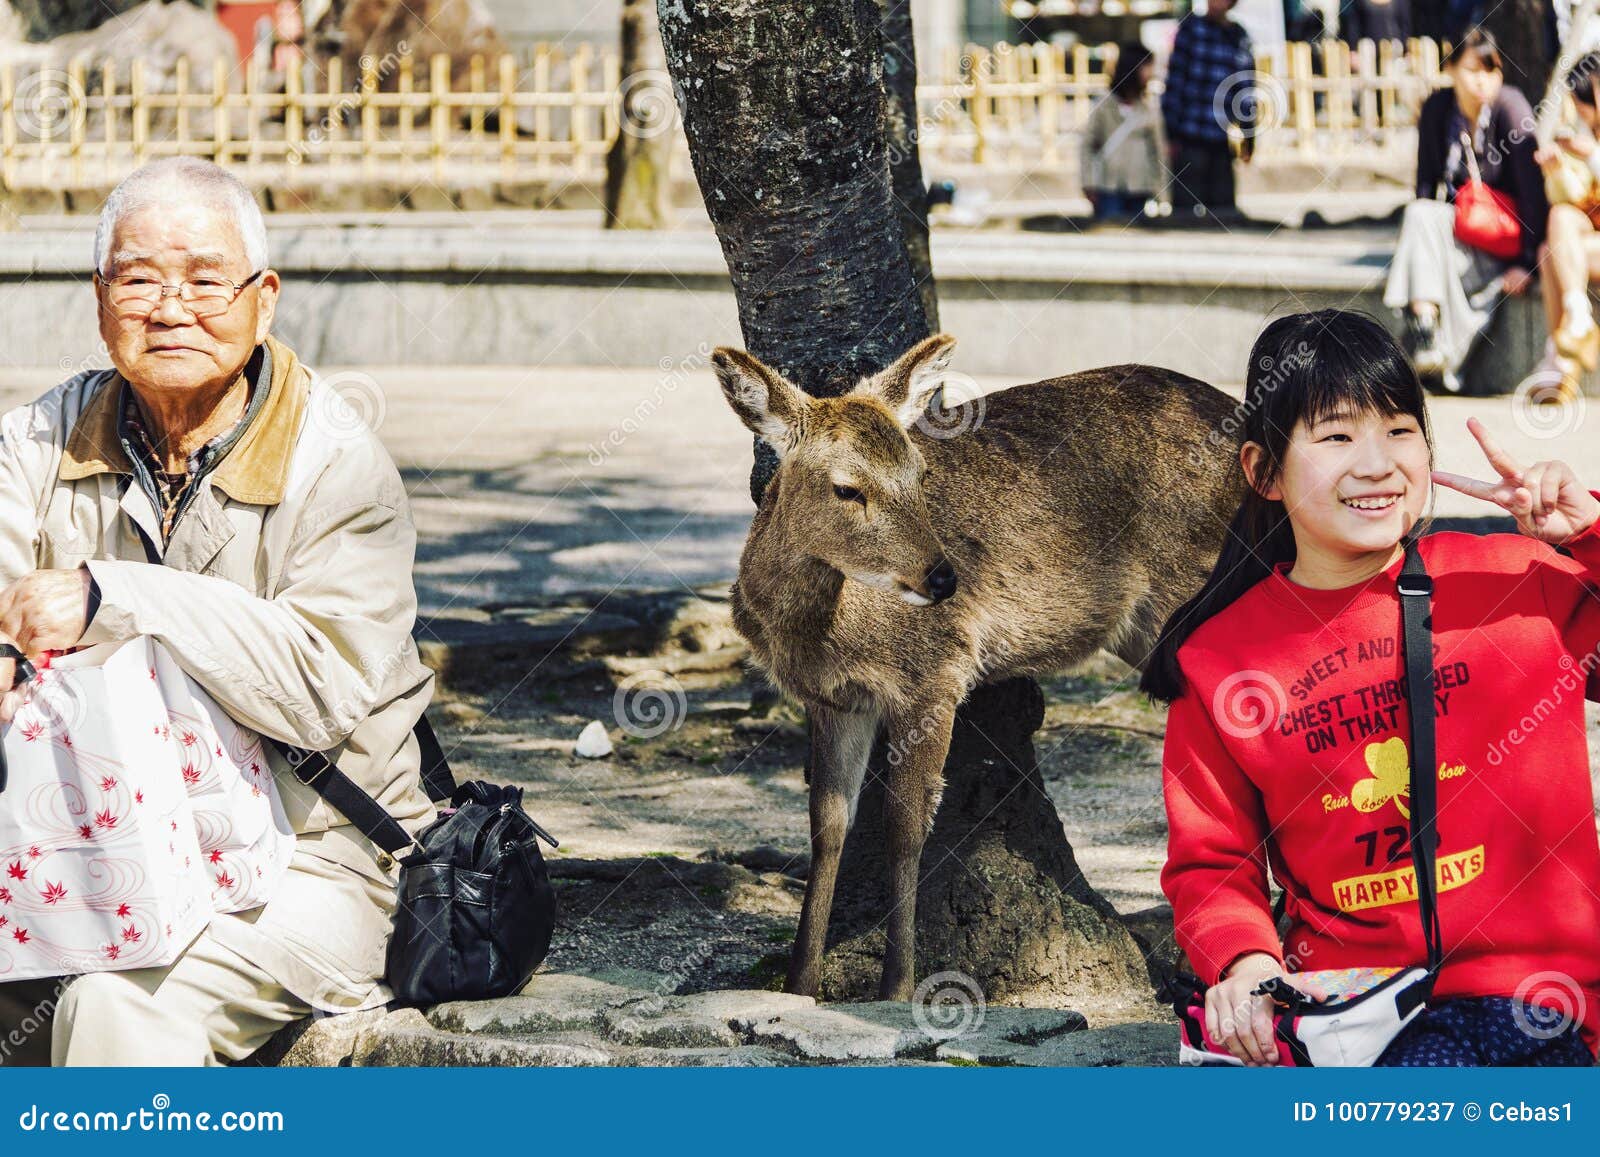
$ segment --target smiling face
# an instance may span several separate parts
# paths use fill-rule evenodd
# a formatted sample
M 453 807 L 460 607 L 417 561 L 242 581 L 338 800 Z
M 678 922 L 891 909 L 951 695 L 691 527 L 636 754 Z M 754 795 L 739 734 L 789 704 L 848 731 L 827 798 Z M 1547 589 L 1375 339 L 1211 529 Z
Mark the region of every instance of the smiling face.
M 1431 484 L 1430 450 L 1417 419 L 1409 414 L 1387 414 L 1366 410 L 1325 415 L 1313 424 L 1304 419 L 1297 423 L 1290 437 L 1279 478 L 1262 492 L 1265 497 L 1284 502 L 1292 525 L 1299 559 L 1316 564 L 1343 564 L 1377 552 L 1390 552 L 1424 512 Z M 1259 454 L 1246 457 L 1247 469 L 1251 460 L 1259 461 Z
M 147 393 L 177 395 L 200 393 L 232 382 L 271 327 L 280 280 L 269 269 L 243 290 L 227 312 L 199 319 L 170 291 L 156 309 L 123 317 L 111 310 L 102 276 L 139 275 L 173 286 L 186 279 L 221 278 L 238 285 L 253 274 L 237 227 L 228 209 L 199 199 L 176 199 L 128 213 L 115 226 L 106 269 L 96 276 L 99 328 L 114 365 L 126 379 Z

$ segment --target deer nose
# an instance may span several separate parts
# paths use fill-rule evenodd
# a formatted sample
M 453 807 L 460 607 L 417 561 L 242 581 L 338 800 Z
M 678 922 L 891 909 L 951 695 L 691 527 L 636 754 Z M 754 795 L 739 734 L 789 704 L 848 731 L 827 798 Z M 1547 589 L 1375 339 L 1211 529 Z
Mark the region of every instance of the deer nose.
M 954 594 L 957 588 L 957 575 L 948 561 L 943 559 L 928 571 L 925 577 L 926 588 L 935 603 L 946 600 Z

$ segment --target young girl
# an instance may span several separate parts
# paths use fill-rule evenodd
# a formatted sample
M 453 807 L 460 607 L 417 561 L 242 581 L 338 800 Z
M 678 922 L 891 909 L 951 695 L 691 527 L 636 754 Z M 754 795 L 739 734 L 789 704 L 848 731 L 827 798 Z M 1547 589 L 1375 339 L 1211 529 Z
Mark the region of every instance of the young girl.
M 1600 850 L 1584 725 L 1585 684 L 1600 638 L 1600 501 L 1562 461 L 1521 464 L 1502 452 L 1475 418 L 1467 423 L 1496 478 L 1486 481 L 1432 470 L 1432 449 L 1419 378 L 1383 326 L 1366 316 L 1328 309 L 1269 323 L 1250 354 L 1241 459 L 1249 485 L 1210 580 L 1166 625 L 1141 686 L 1170 705 L 1163 763 L 1170 852 L 1160 880 L 1174 910 L 1176 937 L 1207 990 L 1207 1031 L 1245 1064 L 1276 1064 L 1269 998 L 1249 995 L 1264 977 L 1327 969 L 1423 964 L 1426 957 L 1409 851 L 1408 725 L 1397 584 L 1407 538 L 1423 531 L 1435 482 L 1496 505 L 1515 518 L 1519 534 L 1439 533 L 1420 539 L 1419 551 L 1433 582 L 1439 913 L 1445 956 L 1432 999 L 1377 1061 L 1385 1065 L 1591 1065 L 1600 1036 Z M 1284 890 L 1291 928 L 1281 941 L 1269 906 L 1268 869 Z

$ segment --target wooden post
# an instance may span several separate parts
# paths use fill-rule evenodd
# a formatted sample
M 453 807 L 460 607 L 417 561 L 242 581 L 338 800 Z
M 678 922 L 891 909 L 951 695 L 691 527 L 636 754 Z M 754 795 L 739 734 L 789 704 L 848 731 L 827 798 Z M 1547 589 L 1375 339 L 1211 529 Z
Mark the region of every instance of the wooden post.
M 285 139 L 287 164 L 298 165 L 303 161 L 304 137 L 304 117 L 305 113 L 301 69 L 298 61 L 292 61 L 285 72 Z
M 213 161 L 221 166 L 230 160 L 231 120 L 228 97 L 230 80 L 226 62 L 220 57 L 213 62 L 213 75 L 211 96 L 213 128 Z
M 431 150 L 435 179 L 444 179 L 450 109 L 449 102 L 450 90 L 450 58 L 441 52 L 431 58 L 430 93 L 431 127 L 432 133 Z
M 149 130 L 149 110 L 146 102 L 143 57 L 135 57 L 130 64 L 130 97 L 132 118 L 131 127 L 134 167 L 142 165 L 146 159 Z
M 379 134 L 379 110 L 376 98 L 377 84 L 375 62 L 367 55 L 360 60 L 359 101 L 361 129 L 360 146 L 363 176 L 370 180 L 375 173 L 376 163 L 375 152 Z
M 5 186 L 14 187 L 18 181 L 17 149 L 18 135 L 14 104 L 15 90 L 14 65 L 9 62 L 0 63 L 0 172 Z
M 508 53 L 499 58 L 499 129 L 500 155 L 502 175 L 508 179 L 514 174 L 516 126 L 515 122 L 516 64 L 514 57 Z

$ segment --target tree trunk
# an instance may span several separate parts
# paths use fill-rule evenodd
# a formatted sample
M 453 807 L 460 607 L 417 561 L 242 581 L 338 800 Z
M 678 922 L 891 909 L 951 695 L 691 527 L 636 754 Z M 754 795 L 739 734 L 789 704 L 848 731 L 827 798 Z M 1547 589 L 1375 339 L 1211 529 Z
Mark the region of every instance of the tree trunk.
M 891 180 L 885 128 L 884 55 L 875 0 L 660 0 L 660 25 L 696 175 L 733 281 L 745 345 L 812 395 L 835 396 L 890 362 L 931 330 Z M 933 842 L 923 856 L 917 963 L 919 976 L 958 969 L 994 997 L 1047 992 L 1064 1000 L 1087 985 L 1144 983 L 1138 950 L 1108 904 L 1095 895 L 1078 872 L 1059 820 L 1039 784 L 1030 737 L 1042 718 L 1038 686 L 1030 680 L 1013 680 L 998 688 L 979 688 L 959 713 Z M 875 980 L 889 908 L 880 787 L 864 797 L 857 826 L 847 841 L 824 983 L 836 994 L 863 990 L 853 979 L 870 971 Z M 757 502 L 776 462 L 760 440 L 750 488 Z
M 881 34 L 884 58 L 885 130 L 889 153 L 891 182 L 907 252 L 919 288 L 928 332 L 939 331 L 937 296 L 931 262 L 927 206 L 927 190 L 920 165 L 919 144 L 920 121 L 916 101 L 917 70 L 910 0 L 878 0 L 881 13 Z
M 138 5 L 143 0 L 0 0 L 0 4 L 8 1 L 21 17 L 30 40 L 43 41 L 68 33 L 86 31 L 97 27 L 109 19 Z
M 677 120 L 653 0 L 625 0 L 621 20 L 621 106 L 617 138 L 607 156 L 605 199 L 606 228 L 631 229 L 659 229 L 670 224 L 670 171 Z
M 1549 80 L 1553 59 L 1547 48 L 1544 12 L 1549 0 L 1500 0 L 1486 12 L 1482 23 L 1494 37 L 1500 49 L 1505 83 L 1521 89 L 1531 105 L 1536 105 L 1543 99 Z

